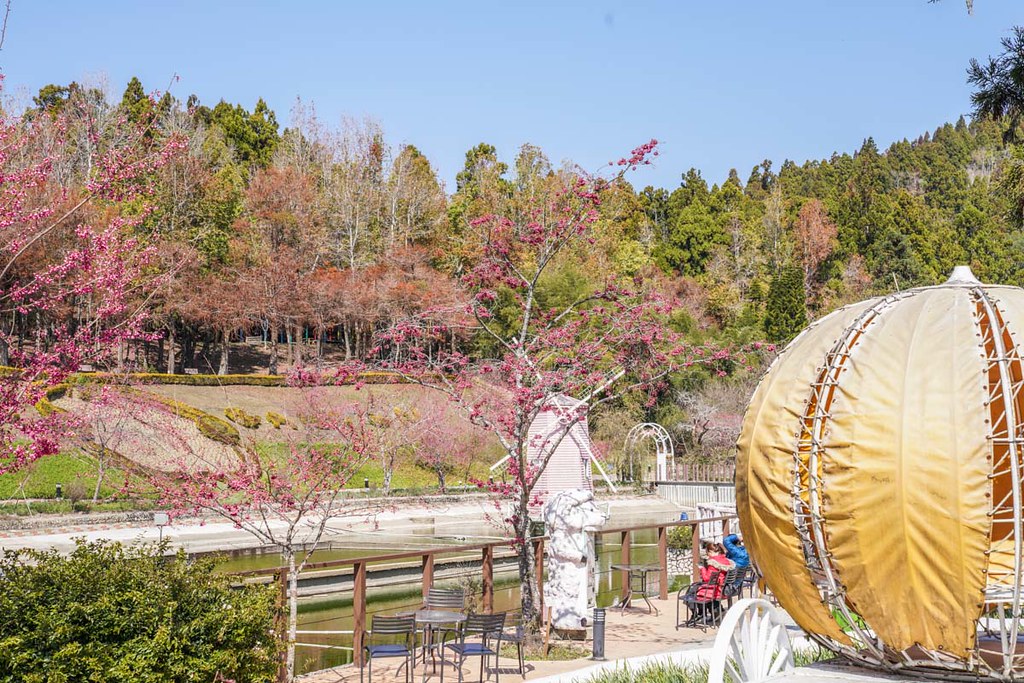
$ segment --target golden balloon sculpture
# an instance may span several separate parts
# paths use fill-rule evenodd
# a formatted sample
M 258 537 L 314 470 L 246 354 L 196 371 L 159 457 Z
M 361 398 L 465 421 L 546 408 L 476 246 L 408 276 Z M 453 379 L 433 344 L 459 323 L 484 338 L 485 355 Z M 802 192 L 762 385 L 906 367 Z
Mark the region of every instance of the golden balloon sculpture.
M 966 267 L 958 267 L 944 285 L 907 290 L 842 308 L 815 322 L 784 349 L 760 382 L 744 418 L 737 466 L 737 503 L 744 540 L 779 603 L 816 641 L 853 661 L 873 667 L 948 680 L 1024 680 L 1022 481 L 1024 470 L 1024 288 L 980 284 Z

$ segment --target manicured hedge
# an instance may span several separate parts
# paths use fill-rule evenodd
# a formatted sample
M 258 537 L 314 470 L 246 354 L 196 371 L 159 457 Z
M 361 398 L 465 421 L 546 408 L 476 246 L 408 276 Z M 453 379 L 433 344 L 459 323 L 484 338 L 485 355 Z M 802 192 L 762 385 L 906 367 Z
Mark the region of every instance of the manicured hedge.
M 238 446 L 241 440 L 240 434 L 235 426 L 224 420 L 199 409 L 168 397 L 147 393 L 146 397 L 167 407 L 177 416 L 193 420 L 201 433 L 208 438 L 230 446 Z
M 278 387 L 287 385 L 287 377 L 282 375 L 220 375 L 198 374 L 194 375 L 155 373 L 134 373 L 129 377 L 141 383 L 195 386 L 226 386 L 230 385 L 249 386 L 269 386 Z
M 250 429 L 258 429 L 261 423 L 261 416 L 251 414 L 242 409 L 231 407 L 224 410 L 227 418 L 235 423 Z
M 70 388 L 70 384 L 62 383 L 48 388 L 43 397 L 39 399 L 35 405 L 36 409 L 44 418 L 56 412 L 67 412 L 61 408 L 53 404 L 52 401 L 64 397 Z
M 127 376 L 141 384 L 200 386 L 263 386 L 280 387 L 288 385 L 288 377 L 283 375 L 238 374 L 228 375 L 197 374 L 193 375 L 156 373 L 132 373 Z M 397 373 L 378 371 L 360 373 L 355 381 L 345 382 L 345 384 L 353 384 L 357 381 L 367 384 L 400 384 L 407 383 L 405 379 Z M 111 376 L 107 373 L 77 373 L 73 380 L 82 382 L 101 381 Z
M 288 423 L 287 419 L 283 416 L 275 412 L 269 411 L 266 414 L 266 419 L 275 429 L 279 429 L 283 426 L 287 425 Z

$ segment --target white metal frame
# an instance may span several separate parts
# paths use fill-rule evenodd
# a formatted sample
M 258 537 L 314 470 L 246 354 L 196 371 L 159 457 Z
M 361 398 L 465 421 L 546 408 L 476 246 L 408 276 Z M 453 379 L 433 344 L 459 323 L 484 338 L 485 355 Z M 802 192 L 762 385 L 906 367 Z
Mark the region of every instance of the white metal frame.
M 629 459 L 631 473 L 635 473 L 633 458 L 635 448 L 643 440 L 649 438 L 654 439 L 656 446 L 656 470 L 655 479 L 659 481 L 668 480 L 668 464 L 674 462 L 674 447 L 671 437 L 665 428 L 658 423 L 647 423 L 639 423 L 630 429 L 624 443 L 624 449 Z

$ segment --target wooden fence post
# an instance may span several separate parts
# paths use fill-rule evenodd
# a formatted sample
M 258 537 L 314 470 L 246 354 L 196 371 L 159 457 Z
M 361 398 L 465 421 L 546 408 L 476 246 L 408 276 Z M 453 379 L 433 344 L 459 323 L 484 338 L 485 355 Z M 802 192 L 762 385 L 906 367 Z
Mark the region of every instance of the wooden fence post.
M 730 534 L 730 520 L 725 518 L 722 522 L 722 535 L 723 539 Z
M 658 553 L 660 569 L 660 581 L 659 598 L 662 600 L 668 600 L 668 587 L 669 577 L 667 549 L 668 551 L 668 528 L 661 525 L 658 529 Z
M 366 626 L 366 583 L 367 567 L 366 562 L 358 562 L 353 563 L 353 661 L 356 666 L 363 666 L 363 644 Z
M 434 561 L 434 553 L 427 553 L 422 556 L 422 596 L 425 605 L 430 587 L 433 585 Z
M 494 552 L 493 546 L 489 545 L 483 548 L 482 555 L 482 608 L 484 613 L 491 614 L 493 610 L 493 574 Z
M 700 581 L 700 522 L 696 521 L 692 526 L 692 544 L 691 553 L 692 561 L 691 580 L 693 584 Z
M 631 534 L 629 530 L 621 532 L 621 544 L 620 563 L 629 565 L 631 553 Z M 620 574 L 621 579 L 620 600 L 624 602 L 629 594 L 630 588 L 630 571 L 621 569 Z

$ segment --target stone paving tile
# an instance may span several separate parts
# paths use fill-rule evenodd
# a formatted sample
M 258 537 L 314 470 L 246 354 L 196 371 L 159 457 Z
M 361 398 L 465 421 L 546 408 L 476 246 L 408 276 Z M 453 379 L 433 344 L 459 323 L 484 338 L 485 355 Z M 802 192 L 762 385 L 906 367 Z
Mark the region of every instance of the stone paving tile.
M 706 631 L 697 629 L 675 628 L 675 599 L 665 601 L 651 600 L 661 613 L 654 616 L 641 609 L 627 609 L 624 615 L 617 609 L 607 611 L 605 656 L 609 660 L 711 646 L 716 632 L 713 628 Z M 596 663 L 587 657 L 569 661 L 527 661 L 525 679 L 531 680 L 585 668 Z M 304 683 L 356 683 L 360 678 L 359 668 L 348 665 L 305 675 L 299 679 Z M 404 668 L 400 670 L 397 660 L 384 660 L 374 661 L 373 680 L 379 683 L 402 683 L 406 680 Z M 499 660 L 500 678 L 510 681 L 520 680 L 517 661 L 504 657 Z M 426 680 L 432 683 L 438 683 L 440 675 L 418 663 L 414 671 L 414 682 Z M 469 658 L 463 673 L 465 681 L 478 681 L 480 674 L 478 658 Z M 457 673 L 450 664 L 445 667 L 444 679 L 453 683 L 459 680 Z M 588 640 L 585 645 L 589 651 L 593 644 Z M 494 671 L 490 670 L 490 680 L 494 680 Z

